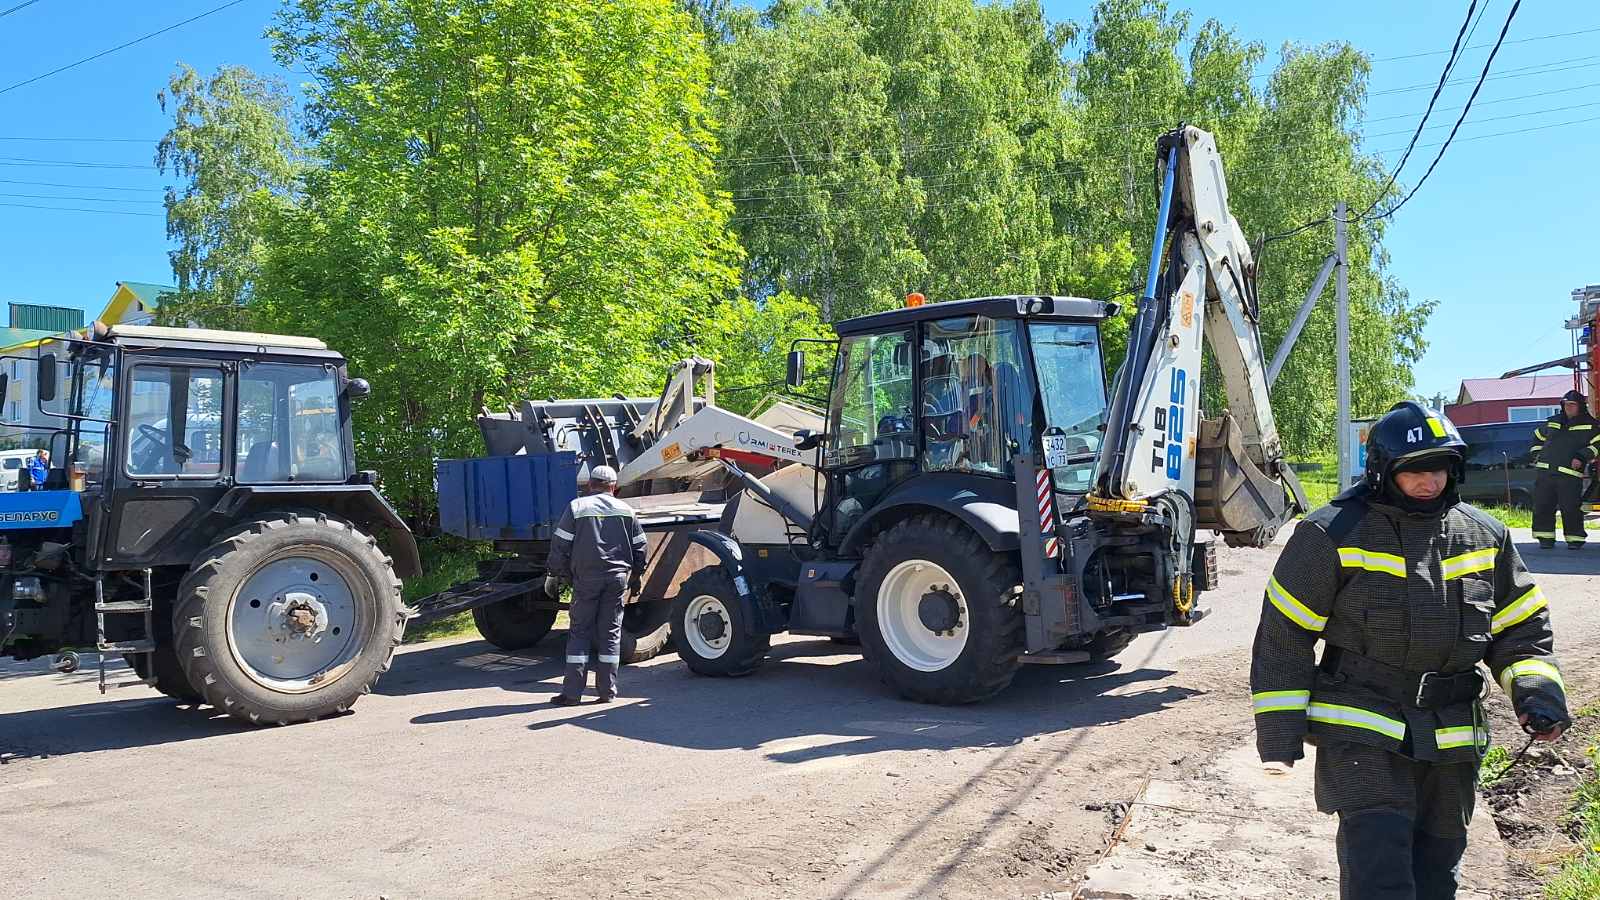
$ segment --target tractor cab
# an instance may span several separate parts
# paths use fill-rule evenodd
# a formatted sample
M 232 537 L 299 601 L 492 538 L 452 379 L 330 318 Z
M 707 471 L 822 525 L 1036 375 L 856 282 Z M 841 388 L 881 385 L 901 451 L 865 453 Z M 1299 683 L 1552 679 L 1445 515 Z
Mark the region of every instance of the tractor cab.
M 1028 296 L 983 298 L 935 304 L 916 303 L 912 306 L 838 323 L 838 344 L 829 395 L 827 433 L 812 440 L 822 445 L 821 466 L 827 475 L 828 497 L 817 523 L 826 546 L 850 553 L 873 532 L 872 520 L 892 507 L 915 503 L 970 513 L 972 495 L 1004 508 L 1015 504 L 1013 456 L 1045 447 L 1055 492 L 1087 494 L 1103 437 L 1106 389 L 1098 323 L 1116 312 L 1115 304 L 1077 298 Z M 804 357 L 791 358 L 791 384 L 803 381 Z

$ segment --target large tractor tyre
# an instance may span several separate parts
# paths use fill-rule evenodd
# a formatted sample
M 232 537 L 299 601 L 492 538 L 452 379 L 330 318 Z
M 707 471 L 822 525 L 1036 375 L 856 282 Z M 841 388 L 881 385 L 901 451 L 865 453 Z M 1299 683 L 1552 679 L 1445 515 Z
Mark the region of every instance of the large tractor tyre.
M 736 677 L 750 674 L 763 663 L 770 646 L 770 635 L 750 635 L 748 628 L 748 611 L 724 571 L 719 566 L 700 569 L 684 581 L 673 604 L 670 622 L 672 641 L 680 657 L 693 672 L 706 676 Z
M 627 605 L 624 613 L 620 647 L 620 659 L 623 664 L 637 664 L 653 659 L 665 650 L 670 639 L 671 604 L 664 600 L 642 601 Z
M 1089 653 L 1091 662 L 1105 662 L 1114 658 L 1129 646 L 1137 635 L 1132 630 L 1124 628 L 1113 628 L 1096 636 L 1082 648 Z
M 926 514 L 899 522 L 873 541 L 863 561 L 855 597 L 864 655 L 877 665 L 882 680 L 908 699 L 935 704 L 962 704 L 987 699 L 1007 687 L 1018 670 L 1024 647 L 1019 565 L 1010 555 L 993 552 L 980 538 L 956 519 Z
M 344 521 L 323 516 L 285 514 L 256 522 L 222 539 L 200 555 L 180 586 L 174 610 L 175 648 L 188 678 L 210 704 L 236 718 L 259 724 L 288 724 L 346 712 L 386 672 L 401 641 L 406 617 L 400 582 L 375 540 Z
M 475 625 L 481 636 L 496 648 L 507 651 L 525 650 L 538 644 L 551 630 L 559 611 L 552 608 L 536 608 L 531 604 L 543 598 L 543 592 L 536 589 L 525 595 L 474 608 L 472 612 Z

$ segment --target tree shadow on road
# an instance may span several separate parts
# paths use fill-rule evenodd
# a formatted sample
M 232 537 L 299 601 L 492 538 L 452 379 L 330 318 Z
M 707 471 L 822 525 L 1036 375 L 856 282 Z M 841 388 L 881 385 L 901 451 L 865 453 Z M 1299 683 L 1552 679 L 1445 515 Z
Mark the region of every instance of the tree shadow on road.
M 1560 539 L 1551 550 L 1542 549 L 1535 540 L 1515 542 L 1519 553 L 1528 569 L 1536 575 L 1600 575 L 1600 543 L 1593 543 L 1580 550 L 1572 550 Z
M 938 707 L 904 701 L 879 683 L 871 666 L 857 655 L 841 655 L 837 646 L 820 641 L 791 641 L 775 646 L 765 665 L 747 678 L 728 679 L 697 677 L 674 659 L 660 659 L 648 665 L 624 668 L 621 680 L 623 697 L 616 703 L 555 710 L 545 700 L 442 711 L 414 717 L 413 724 L 430 725 L 545 711 L 558 717 L 542 716 L 527 727 L 534 731 L 582 728 L 622 738 L 693 750 L 743 749 L 762 752 L 769 761 L 795 763 L 893 750 L 1007 746 L 1041 734 L 1118 722 L 1154 712 L 1201 692 L 1173 684 L 1142 690 L 1137 686 L 1174 676 L 1173 670 L 1150 668 L 1121 669 L 1114 663 L 1062 667 L 1025 666 L 1010 688 L 986 702 L 958 707 Z M 478 682 L 496 674 L 509 690 L 532 684 L 547 697 L 556 693 L 560 659 L 532 663 L 521 678 L 469 668 L 453 678 Z M 469 647 L 458 660 L 479 657 Z

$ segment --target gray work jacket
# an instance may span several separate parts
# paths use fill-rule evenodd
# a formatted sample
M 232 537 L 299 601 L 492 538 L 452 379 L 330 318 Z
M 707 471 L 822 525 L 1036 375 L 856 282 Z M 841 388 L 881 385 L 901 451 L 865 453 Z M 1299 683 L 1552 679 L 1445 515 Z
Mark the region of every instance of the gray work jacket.
M 644 573 L 647 560 L 646 538 L 631 507 L 610 494 L 598 493 L 579 497 L 571 502 L 556 527 L 547 566 L 549 573 L 570 579 L 575 585 L 621 579 Z

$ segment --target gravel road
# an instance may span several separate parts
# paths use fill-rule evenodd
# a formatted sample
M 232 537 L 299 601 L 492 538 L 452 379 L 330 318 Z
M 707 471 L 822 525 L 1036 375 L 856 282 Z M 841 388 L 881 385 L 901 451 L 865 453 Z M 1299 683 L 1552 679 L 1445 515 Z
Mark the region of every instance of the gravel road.
M 507 655 L 473 639 L 407 647 L 374 693 L 341 719 L 284 728 L 244 729 L 206 710 L 180 707 L 139 686 L 99 697 L 92 672 L 56 676 L 37 663 L 0 663 L 0 751 L 16 755 L 0 768 L 0 859 L 8 859 L 8 892 L 32 898 L 131 897 L 932 897 L 1069 895 L 1112 827 L 1103 806 L 1131 797 L 1145 778 L 1180 775 L 1248 735 L 1248 651 L 1274 549 L 1223 551 L 1224 589 L 1206 596 L 1214 614 L 1196 627 L 1142 637 L 1112 665 L 1025 668 L 1010 691 L 983 705 L 945 709 L 902 702 L 879 685 L 860 657 L 819 639 L 779 639 L 768 664 L 749 679 L 695 678 L 672 655 L 623 671 L 623 702 L 561 710 L 546 704 L 560 682 L 559 636 L 527 655 Z M 1593 655 L 1600 548 L 1583 555 L 1524 548 L 1554 607 L 1561 651 Z

